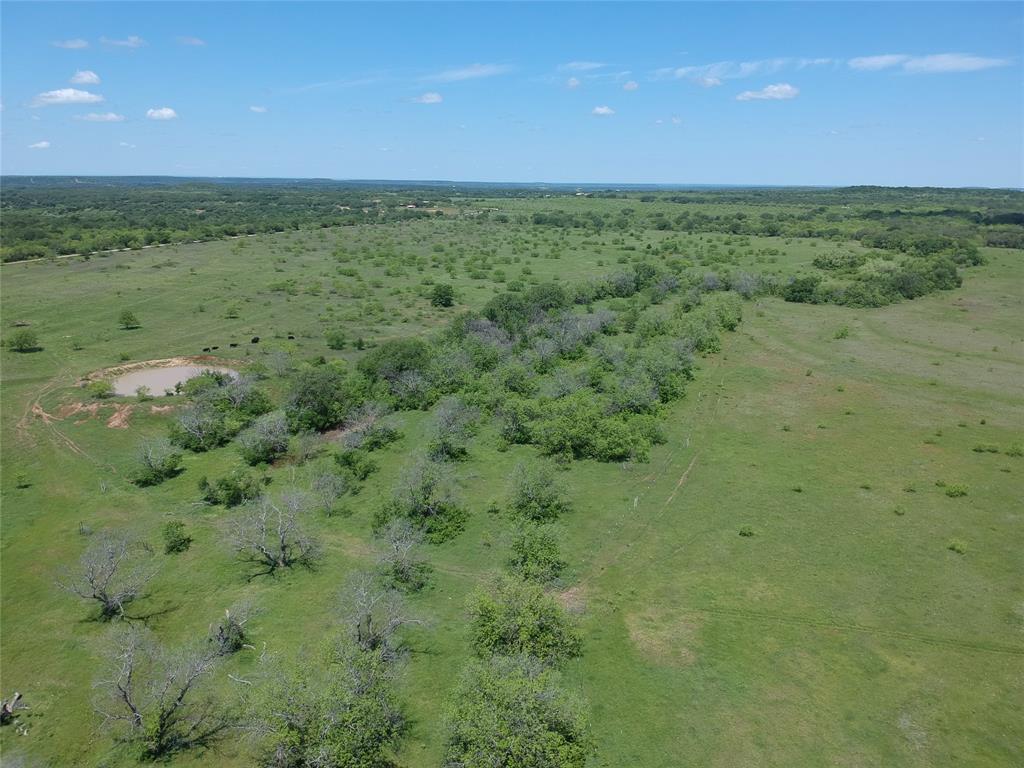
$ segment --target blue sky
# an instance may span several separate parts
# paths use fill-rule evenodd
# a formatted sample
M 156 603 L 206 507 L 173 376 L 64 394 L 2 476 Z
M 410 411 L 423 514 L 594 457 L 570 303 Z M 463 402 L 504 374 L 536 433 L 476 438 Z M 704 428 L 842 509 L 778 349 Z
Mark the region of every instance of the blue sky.
M 1024 12 L 1020 3 L 478 3 L 2 3 L 1 168 L 4 173 L 127 174 L 652 183 L 968 185 L 1024 187 Z

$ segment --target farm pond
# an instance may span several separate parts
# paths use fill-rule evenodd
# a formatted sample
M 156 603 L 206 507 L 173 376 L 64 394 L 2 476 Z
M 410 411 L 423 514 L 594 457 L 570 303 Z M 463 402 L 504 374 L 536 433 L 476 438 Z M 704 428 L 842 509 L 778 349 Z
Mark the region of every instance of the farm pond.
M 179 384 L 209 371 L 221 373 L 234 377 L 238 376 L 237 372 L 226 367 L 194 365 L 178 365 L 162 367 L 149 367 L 136 369 L 124 374 L 113 380 L 115 394 L 119 396 L 134 396 L 139 387 L 146 387 L 153 396 L 162 396 L 166 390 L 172 390 Z

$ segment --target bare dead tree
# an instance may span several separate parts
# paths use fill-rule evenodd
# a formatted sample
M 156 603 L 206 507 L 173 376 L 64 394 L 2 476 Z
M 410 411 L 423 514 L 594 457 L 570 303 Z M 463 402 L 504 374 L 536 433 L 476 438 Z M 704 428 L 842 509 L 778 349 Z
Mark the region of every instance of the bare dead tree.
M 425 560 L 419 553 L 425 538 L 423 530 L 415 526 L 406 518 L 397 518 L 392 520 L 382 532 L 384 548 L 379 561 L 386 578 L 396 587 L 409 590 L 418 590 L 426 584 L 429 567 Z
M 287 490 L 276 502 L 268 496 L 262 496 L 245 507 L 242 512 L 232 523 L 229 533 L 229 542 L 243 559 L 258 564 L 266 569 L 263 573 L 272 573 L 279 569 L 299 565 L 312 568 L 319 559 L 322 551 L 319 540 L 304 530 L 302 521 L 309 513 L 310 504 L 306 495 L 294 490 Z
M 363 650 L 378 652 L 384 660 L 392 658 L 397 654 L 396 634 L 403 625 L 423 623 L 407 614 L 405 601 L 400 593 L 381 584 L 374 574 L 367 572 L 358 572 L 351 578 L 341 597 L 341 614 L 343 624 L 356 644 Z
M 101 728 L 119 738 L 140 744 L 145 758 L 156 759 L 194 746 L 205 745 L 231 725 L 224 711 L 210 700 L 202 698 L 201 684 L 214 669 L 221 656 L 213 646 L 205 643 L 172 653 L 158 645 L 147 630 L 136 625 L 114 634 L 108 674 L 93 686 L 99 691 L 93 706 L 102 719 Z
M 58 585 L 64 590 L 81 598 L 98 602 L 100 607 L 100 619 L 124 618 L 126 605 L 136 599 L 157 570 L 149 563 L 135 562 L 134 548 L 127 538 L 110 532 L 103 532 L 96 537 L 82 556 L 78 568 L 73 571 L 67 569 L 58 579 Z
M 321 471 L 314 476 L 311 482 L 311 490 L 325 513 L 330 515 L 339 499 L 350 490 L 350 485 L 346 477 L 335 472 L 327 471 Z

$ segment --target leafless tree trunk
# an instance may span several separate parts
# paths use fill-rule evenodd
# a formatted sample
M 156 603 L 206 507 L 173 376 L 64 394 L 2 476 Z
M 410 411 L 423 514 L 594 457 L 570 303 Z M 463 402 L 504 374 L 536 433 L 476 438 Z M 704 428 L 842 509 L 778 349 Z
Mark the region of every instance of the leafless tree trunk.
M 196 703 L 197 690 L 203 679 L 209 675 L 221 656 L 210 643 L 171 654 L 157 645 L 147 631 L 135 625 L 114 635 L 109 677 L 94 684 L 100 694 L 95 703 L 95 709 L 102 719 L 102 729 L 120 733 L 129 740 L 141 742 L 147 757 L 154 759 L 207 742 L 229 726 L 227 718 L 208 702 Z
M 354 575 L 342 595 L 341 612 L 343 622 L 358 646 L 364 650 L 378 652 L 385 660 L 396 655 L 395 635 L 403 625 L 423 623 L 407 615 L 404 598 L 397 591 L 383 587 L 372 573 L 361 572 Z
M 138 597 L 147 583 L 156 573 L 156 568 L 148 564 L 133 563 L 132 545 L 124 536 L 105 532 L 99 534 L 80 559 L 79 567 L 75 572 L 67 571 L 58 580 L 58 585 L 63 589 L 84 599 L 97 601 L 100 606 L 101 618 L 105 620 L 124 617 L 126 605 Z
M 231 545 L 243 558 L 266 567 L 266 573 L 295 565 L 314 566 L 322 553 L 319 540 L 303 531 L 300 519 L 308 514 L 309 506 L 307 496 L 297 491 L 291 490 L 283 493 L 279 501 L 275 503 L 269 496 L 263 496 L 245 507 L 240 515 L 234 520 L 229 533 Z

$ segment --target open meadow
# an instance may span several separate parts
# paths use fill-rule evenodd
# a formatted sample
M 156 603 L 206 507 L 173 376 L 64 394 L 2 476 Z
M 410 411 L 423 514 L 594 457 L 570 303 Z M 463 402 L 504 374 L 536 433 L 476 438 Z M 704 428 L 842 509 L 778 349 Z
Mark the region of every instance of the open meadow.
M 696 202 L 536 194 L 490 198 L 474 192 L 422 217 L 316 226 L 101 254 L 2 265 L 3 334 L 31 328 L 36 343 L 2 353 L 2 692 L 22 691 L 29 708 L 0 737 L 5 763 L 56 766 L 136 765 L 139 749 L 114 738 L 94 711 L 119 626 L 142 626 L 167 649 L 205 640 L 229 607 L 249 605 L 244 646 L 218 660 L 201 687 L 217 708 L 247 713 L 276 666 L 307 665 L 330 639 L 349 630 L 346 584 L 380 567 L 383 526 L 405 514 L 394 499 L 416 457 L 427 451 L 460 510 L 443 526 L 422 519 L 425 584 L 401 589 L 404 624 L 388 643 L 394 696 L 403 724 L 374 765 L 432 766 L 451 758 L 461 672 L 479 651 L 480 594 L 522 554 L 524 530 L 551 536 L 564 566 L 536 582 L 580 641 L 557 665 L 559 689 L 580 700 L 587 766 L 683 766 L 1010 766 L 1024 763 L 1024 251 L 975 240 L 971 257 L 923 266 L 949 243 L 917 251 L 875 241 L 844 220 L 832 231 L 763 230 L 764 217 L 810 210 L 805 200 Z M 239 446 L 251 422 L 196 451 L 173 427 L 205 395 L 197 389 L 113 397 L 101 384 L 142 361 L 171 361 L 236 369 L 289 421 L 283 445 L 252 460 Z M 309 565 L 256 567 L 230 534 L 244 512 L 203 488 L 249 472 L 274 500 L 291 488 L 319 499 L 334 476 L 338 492 L 303 511 L 302 527 L 321 552 Z M 112 619 L 57 585 L 105 531 L 123 535 L 152 577 Z M 266 747 L 267 731 L 239 726 L 244 714 L 202 744 L 175 742 L 160 757 L 175 765 L 249 766 Z M 514 503 L 518 466 L 542 468 L 565 496 L 558 513 L 523 520 Z M 325 420 L 311 422 L 296 388 L 334 371 L 348 403 Z M 138 446 L 172 435 L 180 464 L 152 483 L 138 479 Z M 379 402 L 388 437 L 372 445 L 349 442 L 369 404 Z M 677 210 L 727 217 L 749 210 L 758 230 L 730 232 L 722 221 L 680 222 Z M 617 425 L 599 446 L 572 431 L 591 417 L 594 431 Z M 602 227 L 543 220 L 549 214 L 604 217 Z M 567 318 L 592 323 L 592 331 L 567 343 Z M 178 552 L 169 544 L 168 522 L 190 539 Z M 451 307 L 435 288 L 452 286 Z

